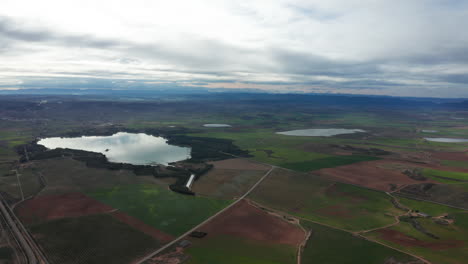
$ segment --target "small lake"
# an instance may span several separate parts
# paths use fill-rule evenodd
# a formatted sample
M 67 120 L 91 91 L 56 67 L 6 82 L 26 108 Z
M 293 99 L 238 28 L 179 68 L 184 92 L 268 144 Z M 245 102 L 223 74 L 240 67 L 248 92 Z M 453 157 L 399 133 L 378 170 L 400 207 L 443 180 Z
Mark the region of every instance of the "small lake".
M 421 130 L 421 132 L 426 133 L 438 133 L 438 131 L 436 130 Z
M 424 138 L 425 140 L 434 142 L 451 143 L 457 143 L 468 142 L 468 139 L 454 138 Z
M 181 147 L 168 144 L 166 139 L 162 137 L 157 137 L 141 133 L 136 134 L 132 133 L 120 132 L 110 136 L 85 136 L 73 138 L 63 138 L 57 137 L 41 139 L 36 143 L 44 146 L 49 149 L 64 148 L 74 149 L 102 153 L 112 162 L 123 163 L 128 163 L 136 165 L 155 165 L 159 164 L 166 165 L 171 162 L 174 162 L 189 159 L 190 157 L 191 148 L 185 147 Z
M 349 129 L 334 128 L 330 129 L 309 129 L 295 130 L 280 132 L 276 132 L 276 134 L 286 135 L 291 136 L 301 136 L 320 137 L 328 137 L 343 134 L 349 134 L 361 132 L 366 132 L 365 130 L 357 129 Z
M 232 126 L 228 124 L 205 124 L 203 125 L 204 127 L 215 128 L 230 127 Z

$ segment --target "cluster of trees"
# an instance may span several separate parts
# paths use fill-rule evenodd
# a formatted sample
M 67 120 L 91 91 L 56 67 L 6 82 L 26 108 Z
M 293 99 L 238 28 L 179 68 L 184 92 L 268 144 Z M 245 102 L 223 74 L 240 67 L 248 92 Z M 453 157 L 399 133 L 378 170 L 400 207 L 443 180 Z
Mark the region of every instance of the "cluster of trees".
M 196 166 L 164 166 L 136 165 L 125 163 L 121 163 L 109 162 L 105 154 L 80 150 L 59 148 L 50 150 L 45 147 L 34 142 L 29 144 L 17 147 L 17 151 L 21 156 L 21 161 L 48 159 L 62 157 L 69 157 L 85 163 L 89 168 L 103 168 L 113 170 L 131 170 L 137 175 L 152 175 L 159 178 L 169 177 L 173 177 L 177 179 L 175 183 L 169 186 L 173 191 L 185 194 L 194 195 L 194 193 L 190 188 L 186 187 L 186 184 L 192 174 L 195 174 L 195 180 L 196 180 L 211 169 L 213 165 L 205 163 L 205 161 L 222 159 L 230 157 L 222 152 L 232 153 L 238 155 L 248 155 L 248 153 L 237 148 L 230 140 L 207 138 L 200 138 L 176 135 L 169 138 L 170 143 L 178 145 L 189 146 L 192 148 L 192 158 L 186 162 L 189 164 L 196 164 Z M 151 134 L 156 134 L 153 130 Z

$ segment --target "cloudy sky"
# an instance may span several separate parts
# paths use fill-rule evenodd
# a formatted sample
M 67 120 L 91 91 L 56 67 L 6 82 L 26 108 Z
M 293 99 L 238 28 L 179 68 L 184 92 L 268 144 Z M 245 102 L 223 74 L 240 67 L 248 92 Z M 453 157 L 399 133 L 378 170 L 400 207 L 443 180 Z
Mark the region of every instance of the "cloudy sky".
M 83 88 L 134 89 L 200 87 L 234 89 L 259 89 L 282 92 L 316 92 L 374 94 L 412 96 L 468 97 L 468 0 L 238 0 L 234 1 L 214 0 L 98 0 L 0 0 L 0 89 L 25 88 Z

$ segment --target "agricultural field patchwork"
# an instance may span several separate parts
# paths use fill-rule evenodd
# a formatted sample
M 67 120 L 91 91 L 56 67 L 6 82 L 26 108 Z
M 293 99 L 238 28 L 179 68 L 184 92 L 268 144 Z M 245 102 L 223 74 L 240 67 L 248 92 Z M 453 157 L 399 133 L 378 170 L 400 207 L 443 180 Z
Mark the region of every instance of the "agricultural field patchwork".
M 269 166 L 264 165 L 252 162 L 245 159 L 229 159 L 227 160 L 211 162 L 214 166 L 214 168 L 194 182 L 192 189 L 197 195 L 210 196 L 227 199 L 232 199 L 241 196 L 269 170 Z
M 151 250 L 159 247 L 161 243 L 149 236 L 137 230 L 132 228 L 109 215 L 102 214 L 100 215 L 92 215 L 75 218 L 66 218 L 49 221 L 45 223 L 30 226 L 29 229 L 40 245 L 47 253 L 52 264 L 96 264 L 107 263 L 126 264 L 136 260 L 146 254 Z
M 111 188 L 106 188 L 86 193 L 91 197 L 101 202 L 128 214 L 157 229 L 172 235 L 179 235 L 187 231 L 192 227 L 200 223 L 204 220 L 229 204 L 230 200 L 224 200 L 212 198 L 189 196 L 176 193 L 171 191 L 166 188 L 159 185 L 149 184 L 133 184 L 131 185 L 124 185 Z
M 466 212 L 449 213 L 447 217 L 433 216 L 437 218 L 417 218 L 415 219 L 420 227 L 416 229 L 413 223 L 404 221 L 397 225 L 386 229 L 377 230 L 366 235 L 383 243 L 423 257 L 433 263 L 461 264 L 464 260 L 468 258 L 468 214 Z
M 350 264 L 359 263 L 380 264 L 390 260 L 399 261 L 399 263 L 408 263 L 415 260 L 415 258 L 395 250 L 389 248 L 342 231 L 333 229 L 306 221 L 301 221 L 301 225 L 311 232 L 310 237 L 306 244 L 302 254 L 303 264 L 321 263 L 338 264 Z
M 317 172 L 319 174 L 329 179 L 353 184 L 383 191 L 393 191 L 406 185 L 417 184 L 423 182 L 431 182 L 427 179 L 421 178 L 414 179 L 403 173 L 407 167 L 411 168 L 411 166 L 407 164 L 400 164 L 390 160 L 377 160 L 379 161 L 363 162 L 332 168 L 323 169 Z
M 271 214 L 255 206 L 244 200 L 235 205 L 214 219 L 202 226 L 199 230 L 207 234 L 204 238 L 199 238 L 189 237 L 187 238 L 191 242 L 191 246 L 183 250 L 184 254 L 188 255 L 188 259 L 187 263 L 194 264 L 239 263 L 260 263 L 264 264 L 289 263 L 296 263 L 296 252 L 299 245 L 305 240 L 306 236 L 305 232 L 295 223 L 289 222 L 280 216 Z
M 376 97 L 370 100 L 363 97 L 268 95 L 252 93 L 226 96 L 217 94 L 159 97 L 147 97 L 145 92 L 141 97 L 89 96 L 82 100 L 75 96 L 55 96 L 46 104 L 42 104 L 42 96 L 32 95 L 23 99 L 14 96 L 0 101 L 0 193 L 33 235 L 52 263 L 131 263 L 159 249 L 164 250 L 144 264 L 168 263 L 191 264 L 249 263 L 256 264 L 298 264 L 321 263 L 421 264 L 411 254 L 427 259 L 433 264 L 461 264 L 468 256 L 467 206 L 468 158 L 468 143 L 431 142 L 424 138 L 468 138 L 467 113 L 456 99 L 445 107 L 444 99 L 438 102 Z M 105 158 L 91 153 L 79 161 L 77 151 L 48 151 L 37 146 L 36 140 L 53 137 L 108 136 L 118 132 L 146 134 L 162 138 L 170 144 L 191 149 L 191 159 L 159 166 L 135 167 L 131 164 L 106 163 Z M 287 136 L 276 132 L 313 129 L 328 130 L 358 129 L 359 133 L 328 136 Z M 182 238 L 168 248 L 164 246 L 236 201 L 234 206 L 202 225 L 197 231 L 207 234 L 203 238 L 193 234 Z M 243 200 L 238 200 L 272 168 L 272 172 Z M 0 263 L 12 253 L 0 243 Z M 194 184 L 185 186 L 191 174 L 196 174 Z M 206 127 L 205 124 L 229 124 L 229 127 Z M 99 150 L 104 155 L 115 148 L 111 147 Z M 138 148 L 130 149 L 131 154 L 141 154 Z M 33 156 L 43 153 L 40 160 Z
M 374 228 L 395 222 L 393 215 L 401 213 L 398 209 L 394 208 L 392 204 L 389 196 L 384 193 L 365 189 L 349 185 L 338 183 L 324 179 L 314 175 L 297 173 L 280 169 L 275 169 L 267 179 L 258 186 L 250 196 L 250 198 L 262 205 L 286 212 L 306 220 L 325 222 L 330 225 L 336 227 L 355 231 Z

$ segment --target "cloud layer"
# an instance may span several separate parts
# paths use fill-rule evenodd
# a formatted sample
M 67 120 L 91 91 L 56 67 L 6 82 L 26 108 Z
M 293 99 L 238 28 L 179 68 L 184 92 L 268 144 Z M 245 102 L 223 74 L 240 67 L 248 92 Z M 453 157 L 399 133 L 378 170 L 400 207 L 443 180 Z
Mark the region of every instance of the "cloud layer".
M 186 1 L 110 0 L 91 1 L 51 0 L 38 1 L 18 0 L 2 0 L 0 18 L 0 88 L 57 88 L 62 87 L 95 88 L 156 88 L 165 87 L 248 88 L 284 92 L 317 92 L 452 97 L 468 97 L 468 31 L 464 30 L 468 22 L 468 2 L 461 0 L 341 0 L 279 0 L 275 1 L 257 0 L 243 1 L 199 0 Z

